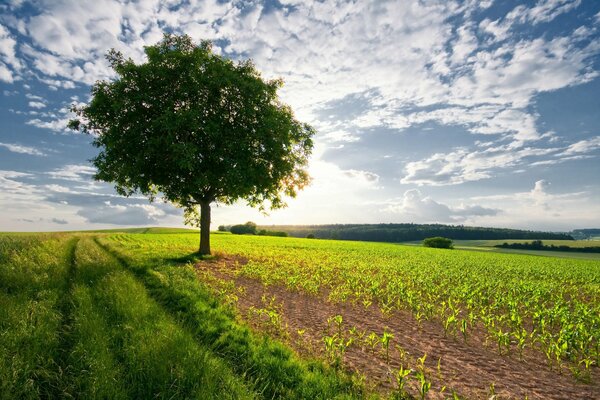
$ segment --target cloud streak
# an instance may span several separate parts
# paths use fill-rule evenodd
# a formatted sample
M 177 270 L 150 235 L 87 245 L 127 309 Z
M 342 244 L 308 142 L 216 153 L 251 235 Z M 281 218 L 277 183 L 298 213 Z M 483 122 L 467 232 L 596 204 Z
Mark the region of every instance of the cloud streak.
M 34 147 L 28 146 L 12 143 L 4 143 L 0 142 L 0 147 L 3 147 L 10 151 L 15 153 L 32 155 L 39 156 L 46 156 L 46 154 L 40 150 Z

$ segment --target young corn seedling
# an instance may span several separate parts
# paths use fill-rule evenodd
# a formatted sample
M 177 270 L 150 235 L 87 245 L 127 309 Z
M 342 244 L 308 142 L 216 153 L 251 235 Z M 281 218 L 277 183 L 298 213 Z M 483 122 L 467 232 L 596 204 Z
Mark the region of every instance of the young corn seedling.
M 379 336 L 374 332 L 372 332 L 364 339 L 366 344 L 370 347 L 373 352 L 379 340 Z
M 342 335 L 343 317 L 341 315 L 338 315 L 328 318 L 327 323 L 328 321 L 328 326 L 335 325 L 336 329 L 337 327 L 337 332 L 339 336 L 343 336 Z
M 389 364 L 390 359 L 389 356 L 390 341 L 394 338 L 394 335 L 390 333 L 386 330 L 381 337 L 381 343 L 383 350 L 384 348 L 386 358 L 386 362 Z
M 405 389 L 406 383 L 410 380 L 410 376 L 414 370 L 410 369 L 406 369 L 401 365 L 399 369 L 396 371 L 395 375 L 396 381 L 398 388 L 397 387 L 397 391 L 402 397 L 405 393 Z
M 325 350 L 332 365 L 337 369 L 341 366 L 344 355 L 347 349 L 353 342 L 353 338 L 346 340 L 337 334 L 330 336 L 324 336 L 323 338 L 325 346 Z
M 399 344 L 395 344 L 395 348 L 396 348 L 399 354 L 399 357 L 400 361 L 405 361 L 409 353 L 398 343 Z
M 425 399 L 427 394 L 431 388 L 431 382 L 427 379 L 425 374 L 424 371 L 417 371 L 416 376 L 419 381 L 419 393 L 421 400 Z
M 437 371 L 438 379 L 442 380 L 443 376 L 442 377 L 441 364 L 441 357 L 438 358 L 437 367 Z
M 454 328 L 456 323 L 456 319 L 455 315 L 451 315 L 447 317 L 444 323 L 444 330 L 446 336 L 450 330 L 454 331 Z
M 461 320 L 460 330 L 464 340 L 464 342 L 467 342 L 467 321 L 464 319 Z
M 495 385 L 493 381 L 490 385 L 489 390 L 488 396 L 488 400 L 496 400 Z
M 523 352 L 526 345 L 527 339 L 529 335 L 528 334 L 525 328 L 520 328 L 522 329 L 514 331 L 512 334 L 515 339 L 517 346 L 519 354 L 519 357 L 522 361 L 523 357 Z

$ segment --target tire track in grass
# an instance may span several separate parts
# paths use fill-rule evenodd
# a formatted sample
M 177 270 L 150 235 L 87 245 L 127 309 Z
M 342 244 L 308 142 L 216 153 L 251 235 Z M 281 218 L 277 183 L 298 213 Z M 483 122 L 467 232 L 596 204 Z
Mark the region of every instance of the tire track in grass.
M 169 276 L 153 269 L 134 265 L 117 251 L 95 239 L 96 243 L 134 275 L 166 313 L 171 314 L 181 327 L 191 334 L 201 345 L 209 347 L 229 364 L 231 368 L 244 378 L 245 382 L 264 398 L 330 399 L 339 398 L 349 399 L 366 397 L 362 387 L 351 381 L 349 377 L 325 368 L 321 362 L 300 362 L 293 354 L 291 350 L 282 344 L 265 338 L 254 337 L 248 329 L 236 323 L 233 315 L 229 315 L 208 292 L 200 293 L 188 285 L 197 285 L 195 274 L 191 270 L 192 278 L 188 283 L 183 276 Z M 172 285 L 174 279 L 180 279 L 177 286 Z
M 122 378 L 128 389 L 130 398 L 199 398 L 248 399 L 258 397 L 245 384 L 244 380 L 234 375 L 224 362 L 207 349 L 195 341 L 193 335 L 162 309 L 132 272 L 124 268 L 123 264 L 94 241 L 94 248 L 99 251 L 97 260 L 104 258 L 106 263 L 114 263 L 116 267 L 114 272 L 101 279 L 93 295 L 94 302 L 102 313 L 105 319 L 110 321 L 111 347 L 117 360 L 124 366 Z
M 66 377 L 69 371 L 68 359 L 73 345 L 72 340 L 73 306 L 72 291 L 75 278 L 76 268 L 76 258 L 75 254 L 80 237 L 75 237 L 68 242 L 66 276 L 61 298 L 57 306 L 59 312 L 61 316 L 56 355 L 54 361 L 56 368 L 56 372 L 55 381 L 50 381 L 48 393 L 50 398 L 71 398 L 69 391 Z
M 111 338 L 108 321 L 104 318 L 93 298 L 93 293 L 98 283 L 115 269 L 108 266 L 102 265 L 90 250 L 89 245 L 94 243 L 89 239 L 85 237 L 79 244 L 75 253 L 76 262 L 75 281 L 72 288 L 73 315 L 72 334 L 73 341 L 69 358 L 69 389 L 73 398 L 100 399 L 125 399 L 129 397 L 123 379 L 123 365 L 116 358 L 110 343 Z

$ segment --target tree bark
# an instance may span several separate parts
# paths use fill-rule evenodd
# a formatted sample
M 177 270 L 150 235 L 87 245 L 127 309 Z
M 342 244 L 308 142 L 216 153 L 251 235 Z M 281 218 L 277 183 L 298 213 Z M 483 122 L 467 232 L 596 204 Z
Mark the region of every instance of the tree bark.
M 200 204 L 201 211 L 200 220 L 200 234 L 199 255 L 211 255 L 210 246 L 210 225 L 211 221 L 210 212 L 210 201 L 201 201 Z

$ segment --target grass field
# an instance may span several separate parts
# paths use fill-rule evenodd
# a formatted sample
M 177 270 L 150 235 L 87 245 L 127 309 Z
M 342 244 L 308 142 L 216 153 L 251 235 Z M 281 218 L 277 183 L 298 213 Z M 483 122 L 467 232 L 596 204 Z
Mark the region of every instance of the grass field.
M 423 398 L 484 397 L 498 393 L 507 398 L 592 398 L 599 392 L 598 367 L 600 360 L 600 262 L 472 251 L 431 249 L 390 244 L 213 234 L 214 259 L 203 262 L 196 257 L 198 234 L 146 230 L 136 233 L 0 235 L 0 398 L 76 397 L 81 398 L 362 398 L 376 395 Z M 257 296 L 262 303 L 243 308 L 254 282 L 260 282 L 259 290 L 277 289 L 281 299 Z M 313 346 L 321 361 L 307 361 L 290 349 L 301 335 L 312 337 L 298 347 Z M 308 314 L 313 322 L 321 307 L 334 314 L 322 316 L 324 329 L 298 325 L 293 313 Z M 286 308 L 282 301 L 285 296 L 311 304 L 313 309 Z M 461 375 L 469 356 L 475 358 L 480 369 L 476 375 Z M 268 329 L 247 329 L 246 322 L 256 328 L 256 320 L 266 321 Z M 230 274 L 223 274 L 209 262 L 219 261 Z M 371 383 L 382 375 L 384 390 Z M 352 360 L 368 361 L 364 372 Z M 360 374 L 352 377 L 343 372 L 352 370 Z
M 190 398 L 204 399 L 231 398 L 363 398 L 362 389 L 344 376 L 316 362 L 303 362 L 282 344 L 253 334 L 236 322 L 231 310 L 221 306 L 199 281 L 190 269 L 173 262 L 127 264 L 99 244 L 95 236 L 88 234 L 21 234 L 0 236 L 0 382 L 0 399 L 29 398 L 101 398 L 105 399 Z

